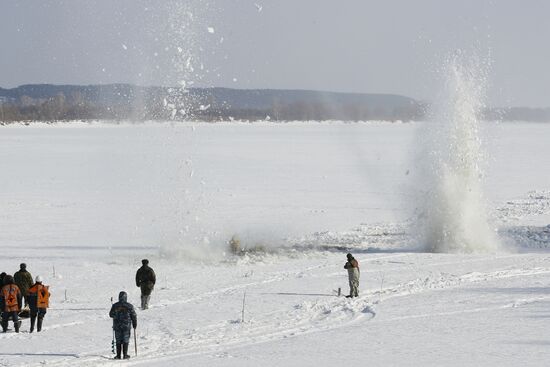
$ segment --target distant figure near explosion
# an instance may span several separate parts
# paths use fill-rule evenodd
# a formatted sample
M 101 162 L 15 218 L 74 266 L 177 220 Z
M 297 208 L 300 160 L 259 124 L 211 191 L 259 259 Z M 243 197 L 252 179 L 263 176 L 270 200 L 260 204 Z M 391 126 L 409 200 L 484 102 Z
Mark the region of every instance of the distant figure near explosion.
M 347 253 L 347 261 L 344 268 L 348 270 L 349 283 L 350 289 L 350 294 L 346 298 L 358 297 L 358 290 L 360 274 L 359 265 L 357 260 L 353 257 L 351 253 Z
M 149 261 L 146 259 L 142 259 L 142 267 L 139 268 L 136 274 L 136 286 L 141 288 L 141 308 L 144 310 L 148 308 L 150 297 L 156 281 L 156 276 L 154 270 L 148 266 Z

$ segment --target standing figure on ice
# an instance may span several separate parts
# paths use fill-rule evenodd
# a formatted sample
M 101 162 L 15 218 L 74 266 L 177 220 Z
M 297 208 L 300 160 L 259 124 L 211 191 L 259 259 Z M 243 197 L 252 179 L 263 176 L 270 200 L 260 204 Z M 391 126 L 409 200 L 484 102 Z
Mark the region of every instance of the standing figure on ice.
M 30 328 L 30 333 L 34 332 L 34 328 L 36 320 L 38 317 L 37 328 L 37 332 L 41 331 L 43 320 L 49 306 L 49 299 L 50 295 L 49 290 L 49 286 L 42 285 L 42 277 L 37 275 L 35 282 L 33 286 L 29 288 L 28 292 L 28 296 L 30 311 L 30 319 L 31 323 Z
M 138 270 L 136 274 L 136 286 L 141 288 L 141 308 L 144 310 L 148 308 L 150 297 L 156 281 L 156 277 L 155 273 L 152 268 L 148 266 L 149 261 L 146 259 L 142 259 L 142 266 Z
M 4 284 L 0 293 L 0 305 L 2 312 L 2 328 L 3 332 L 6 332 L 8 327 L 8 322 L 10 318 L 13 320 L 15 330 L 18 334 L 21 323 L 18 318 L 18 314 L 22 307 L 22 296 L 18 286 L 14 282 L 14 278 L 10 275 L 6 275 L 4 278 Z
M 16 285 L 18 286 L 23 296 L 24 300 L 24 305 L 26 306 L 28 305 L 27 292 L 29 288 L 33 285 L 33 280 L 32 276 L 26 269 L 26 264 L 21 262 L 20 266 L 20 270 L 15 273 L 13 277 Z
M 348 270 L 348 274 L 350 290 L 350 294 L 345 297 L 349 298 L 354 297 L 358 297 L 358 290 L 360 274 L 359 266 L 358 262 L 349 252 L 347 255 L 347 261 L 344 268 Z
M 127 293 L 122 290 L 119 294 L 119 301 L 112 305 L 109 315 L 113 320 L 113 330 L 115 331 L 116 347 L 116 354 L 115 359 L 121 359 L 121 350 L 123 353 L 123 359 L 129 359 L 128 348 L 132 326 L 135 330 L 137 326 L 137 316 L 135 311 L 133 305 L 127 302 Z

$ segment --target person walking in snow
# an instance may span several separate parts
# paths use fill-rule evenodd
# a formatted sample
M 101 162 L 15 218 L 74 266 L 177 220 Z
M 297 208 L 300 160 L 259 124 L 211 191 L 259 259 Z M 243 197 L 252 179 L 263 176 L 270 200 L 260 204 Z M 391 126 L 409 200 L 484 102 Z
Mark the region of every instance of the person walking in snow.
M 13 320 L 15 330 L 18 334 L 21 323 L 18 318 L 18 314 L 22 307 L 22 296 L 21 292 L 16 284 L 14 284 L 14 278 L 10 275 L 6 275 L 4 278 L 4 283 L 0 293 L 0 305 L 2 312 L 2 329 L 4 333 L 7 331 L 8 326 L 8 322 L 10 318 Z
M 138 270 L 136 274 L 136 286 L 141 288 L 141 308 L 144 310 L 148 308 L 151 293 L 153 291 L 156 280 L 156 276 L 154 270 L 148 266 L 149 262 L 147 259 L 142 259 L 142 266 Z
M 24 305 L 27 306 L 28 304 L 27 292 L 29 288 L 33 285 L 33 278 L 31 274 L 26 270 L 26 264 L 21 262 L 20 266 L 20 270 L 15 273 L 13 277 L 16 285 L 18 286 L 23 296 L 24 300 Z
M 7 274 L 5 272 L 1 272 L 3 273 L 0 273 L 0 292 L 3 287 L 4 285 L 4 279 Z M 1 323 L 1 318 L 3 311 L 3 307 L 0 307 L 0 325 Z M 0 297 L 1 297 L 1 293 L 0 293 Z
M 28 296 L 30 311 L 30 333 L 34 332 L 34 328 L 36 320 L 38 317 L 37 328 L 37 332 L 41 332 L 43 320 L 49 306 L 49 296 L 50 298 L 49 286 L 43 285 L 41 276 L 37 276 L 35 280 L 35 284 L 29 288 L 28 292 Z
M 350 294 L 345 297 L 349 298 L 354 297 L 358 297 L 358 290 L 360 274 L 359 265 L 357 260 L 353 257 L 351 253 L 347 253 L 347 261 L 344 268 L 348 270 L 348 274 L 350 290 Z
M 135 311 L 133 305 L 127 302 L 127 293 L 122 290 L 119 294 L 119 301 L 113 304 L 111 309 L 109 315 L 113 320 L 113 329 L 115 333 L 116 345 L 116 354 L 115 359 L 121 359 L 121 351 L 122 351 L 124 359 L 129 359 L 128 351 L 129 339 L 130 341 L 131 328 L 135 329 L 137 326 L 137 316 Z

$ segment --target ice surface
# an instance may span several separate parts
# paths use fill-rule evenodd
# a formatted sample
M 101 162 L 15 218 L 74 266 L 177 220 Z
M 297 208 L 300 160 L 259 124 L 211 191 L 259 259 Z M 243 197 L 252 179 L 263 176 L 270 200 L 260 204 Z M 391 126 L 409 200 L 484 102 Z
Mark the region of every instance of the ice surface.
M 550 156 L 547 141 L 550 127 L 540 124 L 489 124 L 487 153 L 492 159 L 483 184 L 491 221 L 510 245 L 509 251 L 486 254 L 437 254 L 421 252 L 409 233 L 416 203 L 411 194 L 414 147 L 423 124 L 355 123 L 232 123 L 216 124 L 152 124 L 130 125 L 72 124 L 2 127 L 0 137 L 1 206 L 0 237 L 3 253 L 0 270 L 13 273 L 24 260 L 33 276 L 41 274 L 52 287 L 51 305 L 41 333 L 28 334 L 28 321 L 23 322 L 22 333 L 0 334 L 0 365 L 19 366 L 39 365 L 78 366 L 111 365 L 110 298 L 127 289 L 132 303 L 139 304 L 139 293 L 133 278 L 143 256 L 149 258 L 158 278 L 149 311 L 138 311 L 138 357 L 132 357 L 128 364 L 154 366 L 177 364 L 200 366 L 334 366 L 342 363 L 384 366 L 518 366 L 541 366 L 550 356 L 547 346 L 549 288 Z M 335 296 L 338 288 L 347 293 L 347 276 L 343 267 L 347 251 L 354 253 L 361 266 L 360 298 L 351 300 Z M 263 245 L 267 252 L 231 255 L 225 245 L 235 233 L 246 246 Z M 245 323 L 241 323 L 243 296 L 246 290 Z

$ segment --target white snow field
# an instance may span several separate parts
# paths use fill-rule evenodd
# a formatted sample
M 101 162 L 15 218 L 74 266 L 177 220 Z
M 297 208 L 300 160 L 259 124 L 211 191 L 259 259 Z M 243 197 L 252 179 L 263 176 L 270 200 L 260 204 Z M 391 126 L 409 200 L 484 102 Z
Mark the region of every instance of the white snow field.
M 197 366 L 545 366 L 550 356 L 550 124 L 483 123 L 486 158 L 483 187 L 490 224 L 497 232 L 500 250 L 488 253 L 427 253 L 414 235 L 422 186 L 415 174 L 415 155 L 424 123 L 263 123 L 105 125 L 100 123 L 9 126 L 0 127 L 0 242 L 2 250 L 0 270 L 13 274 L 24 261 L 33 275 L 42 275 L 53 293 L 42 333 L 28 333 L 30 323 L 24 319 L 21 333 L 0 334 L 0 366 L 186 365 Z M 126 289 L 131 303 L 139 307 L 139 291 L 133 280 L 142 258 L 148 258 L 158 278 L 149 310 L 138 310 L 138 357 L 130 343 L 131 359 L 123 362 L 111 360 L 111 297 Z M 345 255 L 350 250 L 361 265 L 360 298 L 337 297 L 336 290 L 348 291 Z M 231 255 L 227 243 L 236 234 L 244 247 L 262 246 L 266 252 Z

